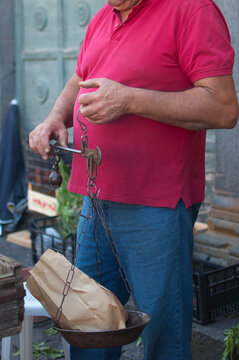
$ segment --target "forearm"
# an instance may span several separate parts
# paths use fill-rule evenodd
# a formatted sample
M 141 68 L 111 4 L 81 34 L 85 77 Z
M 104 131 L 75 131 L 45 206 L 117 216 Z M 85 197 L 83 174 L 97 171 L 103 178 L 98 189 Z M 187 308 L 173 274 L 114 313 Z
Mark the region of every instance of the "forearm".
M 79 102 L 81 105 L 81 112 L 83 116 L 87 117 L 89 121 L 95 124 L 104 124 L 115 120 L 126 114 L 132 114 L 155 120 L 164 123 L 191 130 L 197 130 L 213 128 L 231 128 L 235 126 L 238 116 L 238 104 L 232 75 L 201 79 L 194 83 L 194 87 L 188 90 L 177 92 L 169 92 L 157 91 L 139 88 L 128 87 L 108 79 L 90 79 L 79 84 L 85 88 L 98 88 L 97 91 L 84 94 L 79 97 Z
M 63 122 L 66 127 L 69 128 L 73 126 L 73 112 L 75 100 L 79 90 L 79 88 L 78 84 L 80 79 L 74 75 L 66 84 L 64 88 L 58 97 L 49 115 L 44 121 L 44 122 L 55 121 L 59 121 Z
M 68 133 L 67 128 L 71 127 L 73 123 L 73 112 L 74 104 L 77 94 L 79 90 L 79 83 L 80 79 L 75 73 L 67 83 L 59 96 L 47 118 L 32 131 L 29 135 L 29 144 L 32 150 L 40 154 L 44 158 L 42 159 L 47 159 L 50 153 L 50 145 L 49 143 L 51 139 L 55 139 L 59 141 L 62 146 L 67 146 L 68 142 Z
M 128 101 L 128 112 L 137 115 L 179 127 L 192 130 L 198 130 L 214 128 L 230 128 L 235 126 L 237 115 L 237 107 L 235 98 L 232 102 L 225 103 L 220 97 L 216 95 L 208 89 L 203 87 L 198 86 L 188 90 L 180 92 L 165 92 L 131 88 L 129 92 Z

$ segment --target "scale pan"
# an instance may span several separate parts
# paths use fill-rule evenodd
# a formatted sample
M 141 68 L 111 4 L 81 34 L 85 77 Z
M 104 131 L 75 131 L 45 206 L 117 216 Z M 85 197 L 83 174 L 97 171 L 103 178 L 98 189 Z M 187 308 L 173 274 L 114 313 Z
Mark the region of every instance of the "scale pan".
M 138 339 L 140 335 L 146 324 L 150 322 L 151 316 L 145 313 L 138 311 L 128 310 L 128 320 L 126 324 L 126 328 L 117 330 L 100 331 L 92 332 L 86 332 L 78 330 L 65 330 L 58 327 L 54 324 L 53 328 L 59 332 L 69 344 L 76 347 L 89 348 L 103 348 L 126 345 Z

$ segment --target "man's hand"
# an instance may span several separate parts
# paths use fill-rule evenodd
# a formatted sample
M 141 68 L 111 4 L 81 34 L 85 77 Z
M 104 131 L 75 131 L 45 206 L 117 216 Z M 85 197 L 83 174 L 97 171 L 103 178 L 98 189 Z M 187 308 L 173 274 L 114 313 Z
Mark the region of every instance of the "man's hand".
M 107 79 L 101 78 L 103 79 L 91 79 L 86 81 L 82 81 L 79 83 L 80 87 L 87 88 L 97 88 L 97 90 L 91 93 L 83 94 L 79 96 L 78 100 L 81 105 L 81 109 L 80 110 L 81 114 L 89 120 L 89 122 L 96 124 L 103 124 L 114 121 L 128 112 L 128 106 L 127 102 L 128 96 L 128 92 L 131 91 L 130 88 L 123 85 L 117 82 Z
M 62 121 L 58 121 L 54 118 L 54 114 L 50 114 L 43 123 L 39 125 L 30 133 L 29 138 L 29 145 L 32 150 L 41 155 L 44 160 L 47 160 L 50 150 L 49 140 L 53 139 L 57 139 L 62 146 L 67 146 L 68 140 L 68 133 L 66 127 Z

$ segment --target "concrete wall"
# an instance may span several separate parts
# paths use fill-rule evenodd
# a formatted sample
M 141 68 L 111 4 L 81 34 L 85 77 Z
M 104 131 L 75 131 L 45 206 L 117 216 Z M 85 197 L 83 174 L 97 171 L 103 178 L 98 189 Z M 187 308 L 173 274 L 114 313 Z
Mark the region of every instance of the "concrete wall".
M 14 48 L 14 0 L 0 0 L 0 132 L 8 107 L 9 103 L 15 94 L 15 71 Z

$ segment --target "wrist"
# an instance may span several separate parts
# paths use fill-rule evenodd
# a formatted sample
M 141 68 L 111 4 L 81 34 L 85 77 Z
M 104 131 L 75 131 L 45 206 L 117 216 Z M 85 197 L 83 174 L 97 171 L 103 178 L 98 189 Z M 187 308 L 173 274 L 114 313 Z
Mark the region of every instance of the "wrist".
M 124 104 L 125 114 L 130 114 L 134 113 L 134 88 L 125 86 L 124 97 Z
M 64 119 L 64 116 L 63 118 L 62 113 L 54 110 L 53 109 L 44 121 L 45 124 L 48 125 L 54 126 L 54 125 L 58 127 L 62 126 L 67 127 L 71 127 L 72 125 L 72 119 L 70 122 L 69 119 Z M 70 123 L 71 121 L 71 125 Z

